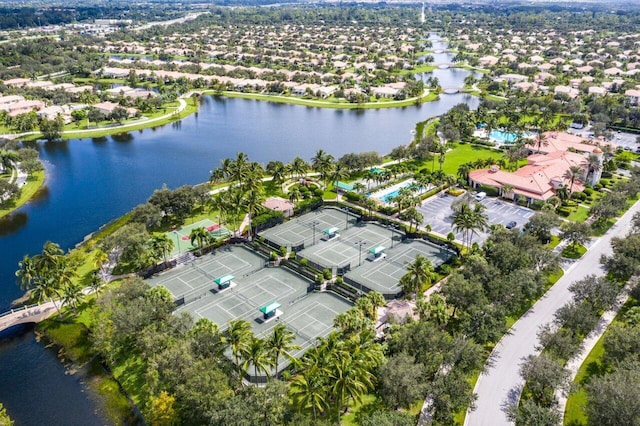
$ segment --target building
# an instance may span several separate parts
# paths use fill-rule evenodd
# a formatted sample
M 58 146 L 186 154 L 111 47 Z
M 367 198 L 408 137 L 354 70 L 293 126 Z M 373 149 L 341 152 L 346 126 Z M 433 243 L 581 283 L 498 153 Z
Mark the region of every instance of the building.
M 496 188 L 503 197 L 513 199 L 517 196 L 526 197 L 528 205 L 534 200 L 545 201 L 555 195 L 560 187 L 567 186 L 573 192 L 585 190 L 584 182 L 588 179 L 589 183 L 596 184 L 600 179 L 604 159 L 603 152 L 598 145 L 588 144 L 586 139 L 565 133 L 553 132 L 548 132 L 543 135 L 544 142 L 538 151 L 527 158 L 528 164 L 514 172 L 502 171 L 496 164 L 487 169 L 475 170 L 469 173 L 469 182 L 475 189 L 479 186 L 486 186 Z M 575 166 L 582 168 L 582 173 L 572 184 L 566 176 L 568 170 Z M 600 166 L 598 170 L 593 170 L 589 174 L 587 160 L 590 155 L 595 155 L 599 160 Z

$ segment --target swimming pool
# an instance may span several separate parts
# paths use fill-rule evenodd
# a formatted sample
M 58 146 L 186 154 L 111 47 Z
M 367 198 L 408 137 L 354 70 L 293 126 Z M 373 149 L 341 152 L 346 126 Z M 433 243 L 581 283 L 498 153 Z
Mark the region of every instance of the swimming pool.
M 494 140 L 503 144 L 507 143 L 511 143 L 515 142 L 518 138 L 518 134 L 514 132 L 507 132 L 500 130 L 494 129 L 489 133 L 488 137 Z M 534 135 L 525 132 L 521 136 L 525 138 L 530 138 Z
M 401 190 L 401 189 L 411 186 L 414 180 L 409 180 L 398 185 L 394 185 L 394 186 L 373 194 L 370 194 L 369 196 L 377 199 L 387 204 L 393 204 L 393 198 L 398 196 Z

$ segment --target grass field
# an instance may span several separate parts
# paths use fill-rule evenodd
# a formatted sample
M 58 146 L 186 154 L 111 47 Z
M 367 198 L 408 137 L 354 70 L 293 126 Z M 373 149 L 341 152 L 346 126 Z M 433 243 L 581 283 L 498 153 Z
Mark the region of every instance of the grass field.
M 442 169 L 446 174 L 450 174 L 456 176 L 458 168 L 461 164 L 481 159 L 493 158 L 497 160 L 504 157 L 504 154 L 498 150 L 475 145 L 463 144 L 457 144 L 456 146 L 445 154 L 445 160 Z M 432 167 L 432 161 L 426 161 L 424 166 Z M 438 170 L 438 162 L 436 157 L 435 169 Z
M 27 203 L 36 193 L 40 188 L 44 182 L 45 178 L 45 171 L 37 171 L 30 176 L 23 187 L 19 198 L 12 203 L 8 206 L 4 208 L 0 208 L 0 218 L 3 217 Z

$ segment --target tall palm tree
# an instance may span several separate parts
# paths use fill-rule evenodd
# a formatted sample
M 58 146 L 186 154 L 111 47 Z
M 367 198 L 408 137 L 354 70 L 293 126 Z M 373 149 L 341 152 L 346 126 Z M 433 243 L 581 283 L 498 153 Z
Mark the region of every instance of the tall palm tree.
M 417 255 L 414 262 L 407 264 L 407 272 L 400 280 L 400 284 L 405 294 L 419 293 L 423 287 L 432 284 L 436 277 L 431 261 L 422 255 Z
M 307 173 L 309 166 L 303 159 L 299 157 L 295 157 L 291 164 L 290 165 L 290 170 L 293 176 L 299 178 L 303 176 Z
M 244 360 L 242 364 L 243 374 L 247 372 L 250 365 L 253 365 L 254 371 L 254 376 L 257 377 L 260 372 L 268 373 L 273 364 L 268 348 L 263 340 L 251 334 L 251 337 L 245 349 L 242 354 Z
M 95 268 L 100 270 L 103 276 L 105 272 L 104 269 L 104 265 L 108 263 L 109 262 L 109 258 L 108 254 L 99 248 L 95 250 L 94 249 L 93 258 L 93 264 Z
M 373 211 L 376 207 L 376 202 L 371 198 L 367 197 L 363 202 L 364 207 L 367 209 L 368 215 L 370 218 L 373 214 Z
M 209 243 L 210 235 L 207 230 L 203 227 L 199 227 L 192 229 L 189 236 L 192 246 L 195 242 L 201 255 L 205 246 Z
M 299 189 L 297 188 L 291 188 L 289 191 L 289 200 L 293 203 L 297 202 L 301 197 L 301 193 Z
M 318 418 L 318 414 L 323 412 L 327 406 L 327 402 L 325 398 L 328 395 L 326 386 L 325 371 L 311 365 L 309 368 L 303 368 L 300 373 L 293 377 L 290 383 L 290 395 L 294 405 L 298 411 L 305 411 L 310 409 L 313 415 L 314 420 Z
M 77 316 L 77 309 L 81 302 L 84 297 L 83 288 L 79 283 L 72 283 L 64 287 L 61 293 L 62 297 L 62 301 L 65 306 L 69 306 Z
M 587 168 L 587 176 L 593 179 L 593 175 L 598 172 L 602 170 L 602 163 L 600 159 L 597 155 L 593 154 L 590 154 L 587 160 L 586 166 Z
M 583 169 L 580 167 L 575 165 L 567 169 L 563 176 L 564 178 L 569 180 L 570 184 L 569 189 L 569 194 L 570 196 L 573 191 L 573 187 L 575 180 L 579 178 L 583 172 Z
M 373 375 L 368 370 L 368 368 L 358 363 L 348 353 L 336 358 L 330 378 L 333 384 L 332 389 L 332 394 L 335 399 L 335 406 L 336 412 L 340 412 L 343 408 L 348 408 L 348 403 L 351 398 L 357 402 L 361 402 L 363 396 L 368 390 L 373 388 Z
M 163 259 L 166 265 L 167 259 L 167 255 L 173 250 L 174 246 L 173 240 L 169 238 L 166 234 L 162 233 L 163 234 L 156 234 L 152 236 L 150 246 L 151 244 L 151 250 L 154 256 L 154 257 L 158 257 Z
M 240 362 L 241 355 L 245 353 L 253 336 L 250 323 L 246 320 L 242 319 L 238 319 L 229 321 L 227 330 L 225 332 L 225 338 L 230 348 L 234 358 L 234 362 L 239 372 L 241 367 Z M 239 379 L 243 379 L 241 375 Z
M 328 180 L 335 166 L 334 157 L 329 154 L 327 154 L 324 150 L 320 149 L 316 153 L 312 159 L 311 166 L 314 171 L 319 173 L 320 179 L 323 183 L 325 188 L 326 188 Z
M 294 343 L 295 339 L 295 334 L 286 328 L 285 323 L 279 323 L 273 330 L 271 336 L 267 339 L 266 344 L 271 356 L 275 368 L 274 377 L 278 374 L 280 357 L 285 356 L 286 358 L 293 359 L 292 351 L 301 350 L 300 346 Z
M 262 186 L 258 189 L 249 191 L 244 195 L 244 205 L 247 211 L 249 222 L 248 224 L 249 226 L 248 234 L 250 238 L 252 234 L 252 219 L 253 215 L 259 212 L 262 208 L 262 202 L 264 201 L 264 197 L 262 191 Z
M 463 233 L 463 244 L 470 248 L 472 236 L 477 234 L 477 232 L 486 229 L 488 225 L 488 218 L 484 210 L 487 208 L 482 204 L 478 203 L 472 208 L 468 203 L 464 202 L 457 206 L 452 215 L 453 221 L 452 226 L 455 231 L 459 231 Z
M 271 174 L 273 179 L 273 182 L 278 185 L 283 183 L 286 177 L 286 168 L 284 164 L 280 161 L 270 162 L 267 166 L 267 172 Z
M 336 182 L 344 179 L 348 177 L 349 175 L 349 171 L 345 164 L 344 163 L 338 162 L 333 169 L 331 173 L 331 181 L 335 183 Z

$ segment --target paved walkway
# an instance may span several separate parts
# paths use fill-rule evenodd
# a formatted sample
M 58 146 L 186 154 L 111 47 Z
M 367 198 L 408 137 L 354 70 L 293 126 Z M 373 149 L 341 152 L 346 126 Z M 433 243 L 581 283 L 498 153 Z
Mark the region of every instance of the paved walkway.
M 603 254 L 607 255 L 611 253 L 610 243 L 612 238 L 625 236 L 630 228 L 631 217 L 640 210 L 640 202 L 636 202 L 617 222 L 606 234 L 592 243 L 588 251 L 582 258 L 568 266 L 563 277 L 527 312 L 518 320 L 504 337 L 499 341 L 490 357 L 487 369 L 478 379 L 474 391 L 478 397 L 475 410 L 467 413 L 464 425 L 481 426 L 491 426 L 508 425 L 512 423 L 506 418 L 505 407 L 519 401 L 521 390 L 524 383 L 519 373 L 520 366 L 527 357 L 539 353 L 536 348 L 539 344 L 537 334 L 540 326 L 553 321 L 556 311 L 572 299 L 572 295 L 568 288 L 573 282 L 592 274 L 603 275 L 600 259 Z

